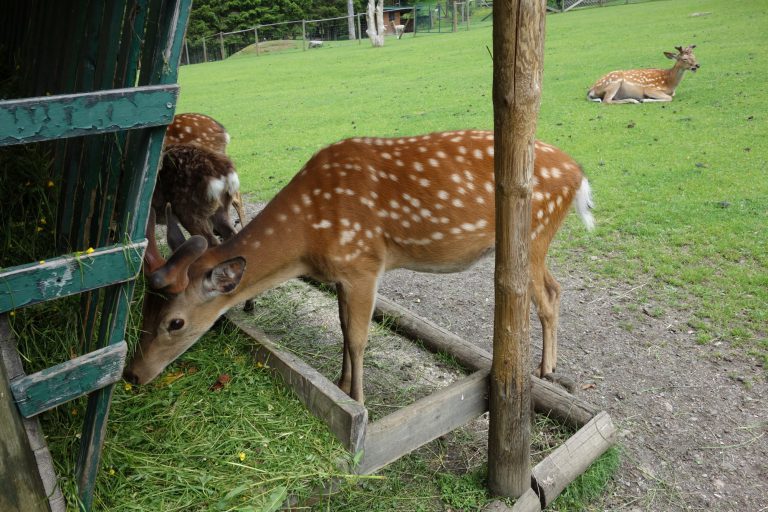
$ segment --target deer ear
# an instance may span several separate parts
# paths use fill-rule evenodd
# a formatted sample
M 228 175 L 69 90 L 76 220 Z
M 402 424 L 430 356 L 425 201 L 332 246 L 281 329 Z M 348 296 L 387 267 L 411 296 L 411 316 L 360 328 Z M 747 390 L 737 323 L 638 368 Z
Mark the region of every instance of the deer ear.
M 664 52 L 664 55 L 669 59 L 676 59 L 677 57 L 677 55 L 671 52 Z
M 242 278 L 246 265 L 245 259 L 241 257 L 237 257 L 218 264 L 210 270 L 203 282 L 203 286 L 204 292 L 210 295 L 226 294 L 231 292 L 237 288 Z

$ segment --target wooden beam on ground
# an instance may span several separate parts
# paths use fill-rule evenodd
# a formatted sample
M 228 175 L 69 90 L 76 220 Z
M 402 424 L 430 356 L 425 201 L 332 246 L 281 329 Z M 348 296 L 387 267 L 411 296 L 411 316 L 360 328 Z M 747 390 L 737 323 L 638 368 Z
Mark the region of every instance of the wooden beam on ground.
M 282 350 L 262 331 L 239 318 L 243 313 L 234 310 L 227 313 L 228 319 L 244 332 L 256 340 L 260 344 L 253 350 L 256 360 L 267 366 L 282 377 L 288 386 L 292 388 L 302 403 L 317 417 L 326 423 L 331 431 L 349 452 L 356 453 L 362 449 L 366 434 L 367 416 L 367 409 L 344 393 L 333 383 L 299 358 Z
M 598 414 L 589 422 L 536 466 L 531 473 L 543 507 L 548 506 L 575 478 L 581 474 L 601 455 L 615 442 L 616 430 L 608 413 L 603 411 Z
M 454 357 L 460 365 L 471 371 L 490 368 L 492 358 L 491 354 L 428 320 L 414 314 L 407 309 L 384 297 L 377 296 L 374 317 L 377 321 L 384 321 L 398 332 L 412 339 L 420 341 L 428 350 L 445 353 Z M 531 377 L 534 408 L 537 413 L 543 414 L 574 428 L 580 428 L 591 420 L 598 410 L 587 402 L 569 393 L 560 387 L 536 377 Z
M 441 389 L 369 425 L 365 441 L 364 456 L 357 470 L 358 474 L 370 474 L 421 446 L 467 423 L 484 413 L 487 409 L 488 370 L 480 370 Z

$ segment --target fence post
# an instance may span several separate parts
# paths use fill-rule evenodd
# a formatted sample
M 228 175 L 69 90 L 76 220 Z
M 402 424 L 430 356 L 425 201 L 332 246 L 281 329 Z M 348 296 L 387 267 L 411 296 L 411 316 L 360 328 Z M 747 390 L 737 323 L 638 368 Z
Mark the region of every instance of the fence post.
M 415 6 L 413 9 L 413 37 L 417 36 L 416 35 L 417 27 L 417 10 Z
M 203 61 L 208 63 L 207 50 L 205 38 L 205 37 L 202 38 L 203 50 Z
M 457 33 L 458 29 L 458 19 L 457 4 L 457 0 L 453 0 L 452 6 L 453 12 L 453 24 L 452 31 Z
M 259 40 L 257 27 L 254 27 L 255 41 L 255 47 L 257 58 L 260 54 L 259 47 Z
M 221 31 L 219 34 L 220 45 L 221 59 L 221 60 L 225 60 L 226 57 L 224 44 L 223 39 L 223 34 Z
M 538 0 L 511 0 L 494 3 L 493 30 L 493 85 L 496 227 L 495 294 L 493 356 L 489 381 L 488 486 L 492 494 L 518 498 L 531 488 L 530 452 L 531 408 L 531 385 L 529 260 L 531 206 L 534 139 L 540 100 L 545 13 L 545 2 Z
M 357 21 L 357 23 L 358 41 L 360 45 L 362 42 L 361 23 L 361 12 L 356 15 Z
M 303 50 L 306 51 L 306 20 L 302 20 L 302 41 L 303 39 L 302 46 Z

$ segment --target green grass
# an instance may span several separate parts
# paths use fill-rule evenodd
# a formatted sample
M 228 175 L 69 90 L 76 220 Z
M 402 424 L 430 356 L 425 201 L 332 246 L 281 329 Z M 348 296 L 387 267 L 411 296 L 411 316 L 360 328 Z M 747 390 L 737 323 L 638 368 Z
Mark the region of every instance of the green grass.
M 768 124 L 765 113 L 768 61 L 767 44 L 768 4 L 759 0 L 678 0 L 641 3 L 548 16 L 543 96 L 537 136 L 566 150 L 584 165 L 596 192 L 598 232 L 588 235 L 571 220 L 552 252 L 557 260 L 605 278 L 604 287 L 614 282 L 652 285 L 654 299 L 701 326 L 705 339 L 719 339 L 768 360 L 768 241 Z M 232 134 L 231 154 L 239 169 L 243 190 L 258 199 L 268 199 L 277 192 L 317 149 L 347 136 L 415 134 L 438 130 L 492 127 L 490 25 L 456 33 L 389 39 L 384 48 L 374 49 L 367 44 L 260 57 L 251 56 L 182 68 L 179 111 L 202 111 L 222 121 Z M 669 66 L 661 52 L 686 44 L 697 44 L 696 54 L 702 66 L 697 75 L 687 74 L 670 104 L 604 106 L 585 101 L 586 90 L 600 75 L 615 69 Z

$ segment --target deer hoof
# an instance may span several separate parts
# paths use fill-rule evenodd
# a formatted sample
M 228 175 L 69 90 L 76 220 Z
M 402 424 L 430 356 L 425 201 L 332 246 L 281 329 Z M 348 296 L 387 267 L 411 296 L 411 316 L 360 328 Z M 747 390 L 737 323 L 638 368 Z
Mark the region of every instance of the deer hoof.
M 571 394 L 574 394 L 576 390 L 576 382 L 571 378 L 561 374 L 550 373 L 543 376 L 542 378 L 551 382 L 559 385 Z
M 245 303 L 243 309 L 244 312 L 250 312 L 254 310 L 254 304 L 253 299 L 249 299 L 245 301 Z

